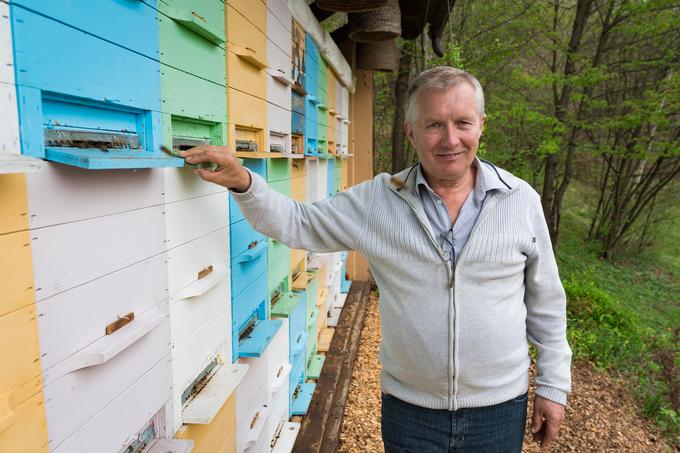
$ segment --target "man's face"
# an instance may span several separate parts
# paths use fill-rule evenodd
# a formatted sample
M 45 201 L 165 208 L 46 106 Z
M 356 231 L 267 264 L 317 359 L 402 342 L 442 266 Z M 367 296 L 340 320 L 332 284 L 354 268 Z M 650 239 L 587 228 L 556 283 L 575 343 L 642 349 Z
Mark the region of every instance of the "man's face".
M 429 91 L 422 93 L 417 102 L 417 118 L 414 124 L 405 124 L 408 138 L 416 150 L 430 184 L 437 185 L 442 182 L 455 182 L 463 178 L 470 169 L 478 148 L 485 117 L 478 114 L 474 87 L 466 82 L 462 82 L 444 91 Z

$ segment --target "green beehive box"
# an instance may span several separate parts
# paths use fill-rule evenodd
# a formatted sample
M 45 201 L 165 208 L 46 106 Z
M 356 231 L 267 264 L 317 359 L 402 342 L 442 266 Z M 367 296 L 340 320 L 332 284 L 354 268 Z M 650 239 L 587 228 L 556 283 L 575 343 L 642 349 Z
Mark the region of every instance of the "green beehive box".
M 283 250 L 278 253 L 279 258 L 276 262 L 269 261 L 267 280 L 268 278 L 268 290 L 270 293 L 278 287 L 283 279 L 287 279 L 290 274 L 290 249 L 284 246 L 286 250 Z
M 291 166 L 290 159 L 280 158 L 276 158 L 272 159 L 267 159 L 266 174 L 266 178 L 267 182 L 273 182 L 285 180 L 289 180 L 291 177 Z
M 328 66 L 323 58 L 319 58 L 318 69 L 318 90 L 323 90 L 326 94 L 328 91 Z
M 307 371 L 306 369 L 307 378 L 315 380 L 319 379 L 325 360 L 325 355 L 313 354 L 310 358 L 307 365 Z
M 283 181 L 278 181 L 270 182 L 269 185 L 270 187 L 278 192 L 287 196 L 291 196 L 291 184 L 290 180 L 281 180 Z

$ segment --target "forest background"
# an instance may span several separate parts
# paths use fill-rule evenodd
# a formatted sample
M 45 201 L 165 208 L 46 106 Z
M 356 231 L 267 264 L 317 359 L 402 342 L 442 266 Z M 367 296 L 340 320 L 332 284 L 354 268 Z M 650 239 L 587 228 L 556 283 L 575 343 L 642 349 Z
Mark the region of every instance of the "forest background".
M 673 447 L 680 449 L 680 159 L 680 3 L 669 0 L 456 0 L 444 36 L 445 56 L 436 58 L 426 36 L 413 41 L 400 41 L 399 70 L 374 74 L 374 171 L 394 173 L 416 162 L 417 156 L 403 133 L 404 99 L 409 82 L 422 70 L 443 64 L 462 68 L 477 76 L 485 90 L 487 120 L 478 155 L 526 179 L 540 194 L 568 299 L 568 334 L 575 358 L 623 381 L 639 402 L 639 411 L 658 425 Z M 347 19 L 337 14 L 323 23 L 326 29 L 335 29 Z

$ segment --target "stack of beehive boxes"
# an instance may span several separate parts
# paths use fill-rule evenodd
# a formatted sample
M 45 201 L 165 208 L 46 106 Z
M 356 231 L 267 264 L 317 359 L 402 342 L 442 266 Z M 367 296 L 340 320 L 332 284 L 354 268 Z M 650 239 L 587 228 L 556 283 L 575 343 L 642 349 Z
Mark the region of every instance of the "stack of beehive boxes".
M 92 451 L 173 452 L 290 451 L 299 427 L 289 417 L 306 414 L 323 361 L 318 345 L 339 286 L 335 282 L 340 253 L 313 257 L 308 270 L 307 254 L 267 238 L 251 228 L 225 188 L 201 181 L 173 152 L 204 144 L 231 146 L 250 170 L 264 177 L 272 188 L 299 201 L 316 201 L 332 194 L 346 141 L 338 130 L 338 115 L 347 101 L 312 38 L 295 21 L 283 0 L 147 0 L 135 2 L 73 0 L 67 7 L 47 0 L 0 0 L 0 58 L 10 64 L 0 66 L 0 240 L 4 253 L 0 262 L 0 341 L 0 451 Z
M 232 365 L 232 338 L 225 326 L 232 325 L 230 250 L 229 196 L 226 189 L 204 182 L 192 175 L 190 168 L 165 169 L 166 235 L 172 347 L 173 388 L 173 424 L 170 432 L 177 432 L 176 438 L 193 440 L 195 451 L 217 451 L 234 448 L 236 439 L 234 390 L 247 371 L 246 365 Z M 201 144 L 226 145 L 227 114 L 225 51 L 225 8 L 222 2 L 203 2 L 199 4 L 185 1 L 160 1 L 158 5 L 164 144 L 177 151 Z M 209 385 L 203 385 L 209 375 Z
M 338 81 L 336 81 L 336 114 L 335 129 L 337 145 L 337 157 L 340 158 L 340 171 L 336 171 L 336 182 L 338 173 L 340 175 L 339 182 L 339 190 L 346 190 L 349 186 L 349 168 L 347 158 L 351 156 L 349 149 L 349 126 L 350 122 L 349 115 L 349 90 Z
M 166 248 L 164 173 L 151 170 L 86 172 L 73 166 L 97 169 L 181 166 L 183 161 L 161 154 L 162 120 L 157 10 L 147 3 L 91 5 L 77 1 L 66 9 L 52 2 L 14 2 L 10 8 L 12 24 L 22 152 L 72 166 L 46 165 L 43 172 L 27 176 L 33 262 L 49 451 L 85 451 L 95 444 L 103 451 L 114 451 L 138 433 L 149 440 L 169 436 L 165 429 L 172 387 L 171 349 Z M 143 36 L 135 36 L 125 30 L 135 26 Z M 103 148 L 121 146 L 111 154 Z M 188 443 L 177 440 L 176 448 Z
M 13 64 L 11 25 L 9 19 L 9 5 L 0 1 L 0 59 L 7 64 L 0 65 L 0 110 L 2 117 L 0 124 L 0 248 L 3 252 L 0 256 L 0 334 L 0 448 L 9 451 L 47 451 L 47 436 L 42 385 L 37 319 L 25 175 L 9 173 L 39 169 L 21 162 L 18 117 L 16 105 L 16 89 Z

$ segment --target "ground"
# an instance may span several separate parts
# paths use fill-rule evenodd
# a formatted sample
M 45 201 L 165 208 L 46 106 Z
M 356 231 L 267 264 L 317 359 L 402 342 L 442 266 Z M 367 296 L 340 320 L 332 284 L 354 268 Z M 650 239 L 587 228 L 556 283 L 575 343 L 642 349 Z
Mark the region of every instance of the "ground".
M 671 450 L 650 423 L 639 415 L 637 405 L 623 384 L 602 373 L 595 372 L 589 363 L 575 363 L 572 372 L 573 386 L 566 417 L 557 441 L 551 452 L 666 452 Z M 380 431 L 380 386 L 379 382 L 380 368 L 378 357 L 380 338 L 380 327 L 376 295 L 372 294 L 365 323 L 344 416 L 339 449 L 339 453 L 383 452 Z M 527 436 L 523 452 L 539 452 L 538 445 Z

